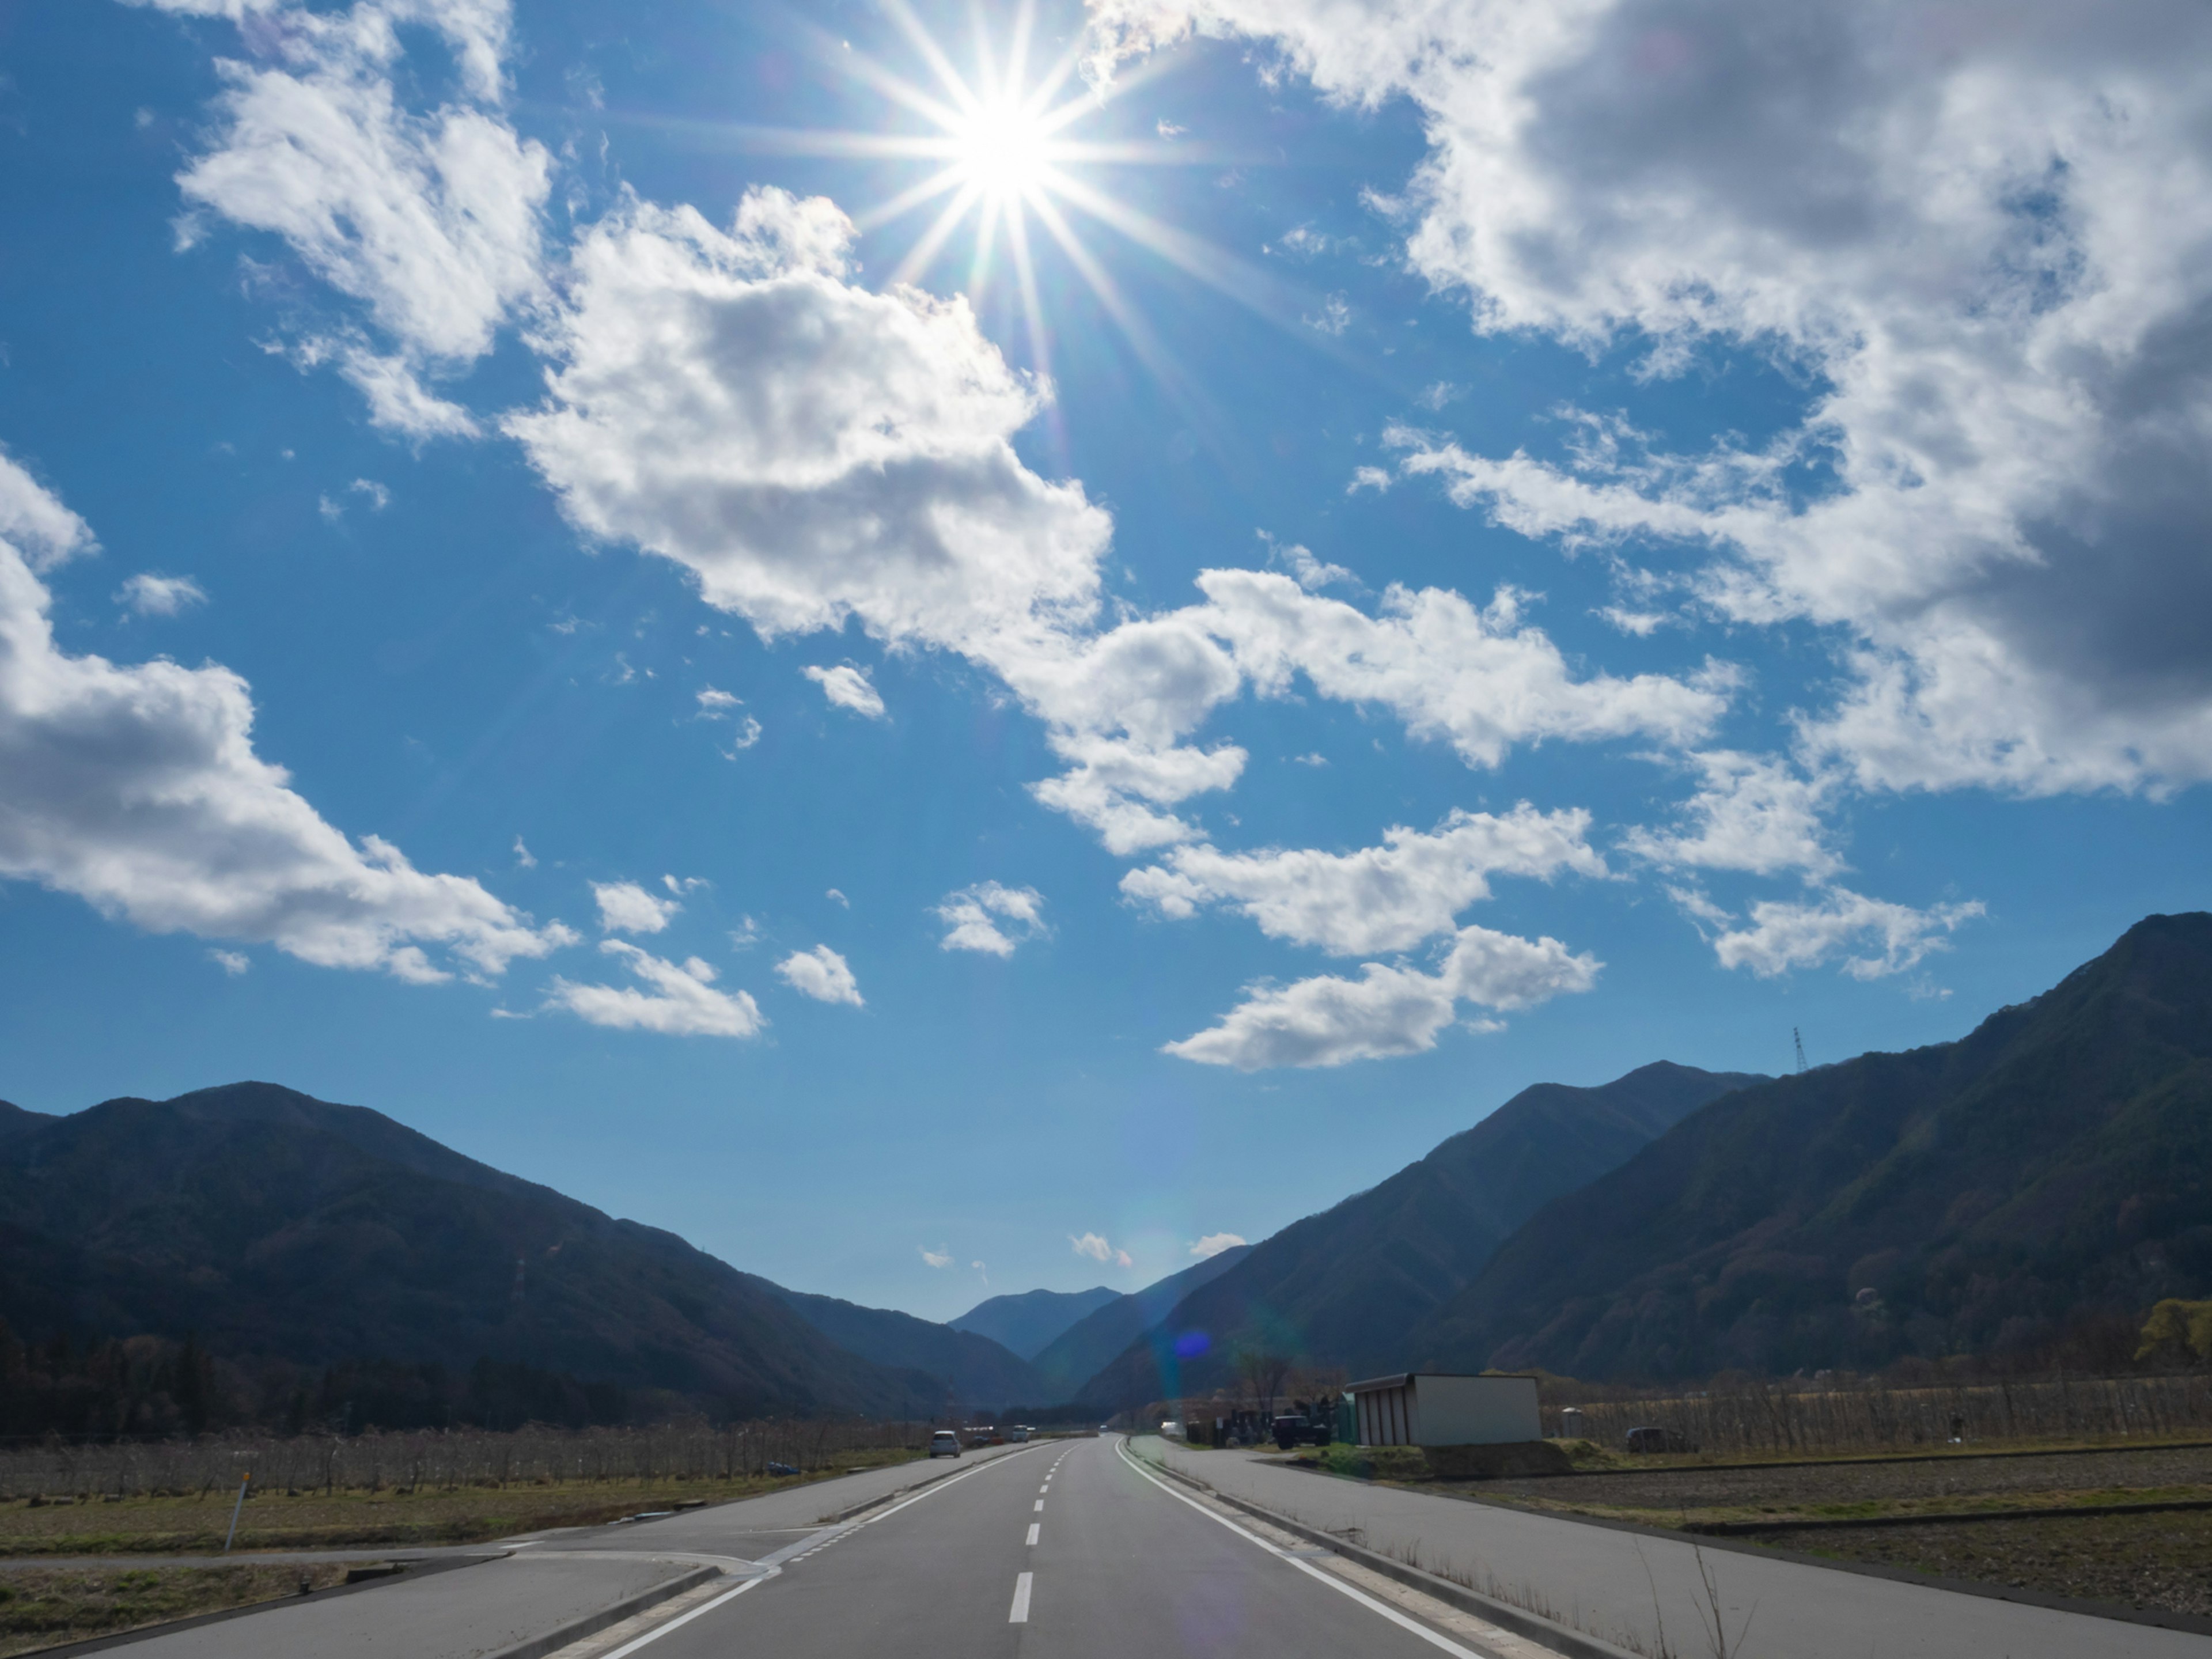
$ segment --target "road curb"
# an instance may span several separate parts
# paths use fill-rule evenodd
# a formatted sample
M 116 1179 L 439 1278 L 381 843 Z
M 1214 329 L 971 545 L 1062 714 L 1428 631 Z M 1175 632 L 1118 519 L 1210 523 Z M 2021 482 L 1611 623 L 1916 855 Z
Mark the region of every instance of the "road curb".
M 1369 1549 L 1255 1504 L 1223 1492 L 1162 1462 L 1154 1466 L 1160 1473 L 1237 1510 L 1306 1540 L 1358 1565 L 1574 1659 L 1639 1659 L 1628 1650 Z
M 485 1659 L 539 1659 L 722 1575 L 722 1568 L 702 1565 L 543 1634 L 488 1655 Z
M 841 1524 L 871 1510 L 906 1497 L 965 1472 L 959 1466 L 959 1460 L 956 1459 L 952 1468 L 910 1486 L 898 1488 L 889 1493 L 823 1516 L 816 1524 L 825 1526 Z M 969 1468 L 979 1468 L 999 1459 L 988 1457 L 969 1465 Z

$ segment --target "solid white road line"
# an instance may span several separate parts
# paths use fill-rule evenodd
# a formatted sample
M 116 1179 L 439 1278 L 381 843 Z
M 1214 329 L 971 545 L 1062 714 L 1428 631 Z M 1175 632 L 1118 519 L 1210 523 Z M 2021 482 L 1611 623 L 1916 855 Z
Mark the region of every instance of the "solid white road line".
M 1020 1624 L 1028 1622 L 1030 1603 L 1033 1573 L 1024 1571 L 1018 1576 L 1008 1620 L 1009 1624 Z
M 696 1619 L 720 1607 L 777 1575 L 780 1570 L 771 1569 L 768 1573 L 752 1579 L 647 1632 L 606 1656 L 603 1659 L 622 1659 Z
M 1171 1487 L 1146 1469 L 1127 1450 L 1126 1439 L 1116 1443 L 1116 1451 L 1133 1470 L 1165 1493 L 1310 1577 L 1459 1659 L 1485 1659 L 1485 1656 L 1459 1644 L 1370 1596 L 1352 1585 L 1292 1555 Z
M 1032 1522 L 1029 1527 L 1025 1542 L 1028 1546 L 1034 1547 L 1038 1543 L 1042 1523 Z
M 602 1659 L 623 1659 L 696 1619 L 722 1606 L 770 1578 L 780 1576 L 781 1569 L 771 1557 L 765 1572 L 632 1640 Z M 850 1524 L 834 1534 L 830 1542 L 883 1519 L 999 1463 L 1024 1454 L 1017 1453 L 980 1465 L 960 1474 L 931 1483 L 921 1491 L 866 1521 Z M 1026 1620 L 1026 1581 L 1019 1593 Z M 823 1544 L 817 1543 L 797 1559 L 816 1553 Z

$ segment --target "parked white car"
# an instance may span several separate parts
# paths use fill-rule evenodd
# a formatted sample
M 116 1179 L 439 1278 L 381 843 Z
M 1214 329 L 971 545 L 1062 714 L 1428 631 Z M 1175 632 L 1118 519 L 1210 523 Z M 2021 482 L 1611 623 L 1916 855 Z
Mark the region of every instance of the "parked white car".
M 933 1459 L 939 1455 L 948 1455 L 957 1458 L 962 1454 L 957 1435 L 951 1430 L 940 1430 L 933 1433 L 928 1454 Z

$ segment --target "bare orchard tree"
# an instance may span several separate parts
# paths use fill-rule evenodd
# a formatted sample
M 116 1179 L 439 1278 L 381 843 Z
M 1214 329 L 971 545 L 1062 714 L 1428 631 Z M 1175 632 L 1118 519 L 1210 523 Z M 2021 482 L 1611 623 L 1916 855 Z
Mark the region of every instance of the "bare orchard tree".
M 1256 1405 L 1263 1425 L 1270 1421 L 1275 1413 L 1275 1404 L 1291 1366 L 1290 1359 L 1268 1349 L 1247 1344 L 1236 1351 L 1236 1364 L 1245 1389 Z

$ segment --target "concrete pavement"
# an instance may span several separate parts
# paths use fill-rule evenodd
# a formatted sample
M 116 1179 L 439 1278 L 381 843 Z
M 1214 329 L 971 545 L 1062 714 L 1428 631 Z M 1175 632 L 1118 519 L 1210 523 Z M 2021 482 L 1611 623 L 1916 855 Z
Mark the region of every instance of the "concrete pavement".
M 1710 1609 L 1700 1568 L 1711 1571 L 1726 1621 L 1729 1652 L 1753 1659 L 2212 1659 L 2212 1638 L 1723 1550 L 1694 1551 L 1689 1544 L 1427 1493 L 1335 1479 L 1237 1451 L 1195 1449 L 1148 1436 L 1133 1443 L 1138 1454 L 1194 1476 L 1214 1489 L 1465 1583 L 1623 1647 L 1656 1654 L 1663 1644 L 1678 1654 L 1707 1653 Z

